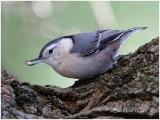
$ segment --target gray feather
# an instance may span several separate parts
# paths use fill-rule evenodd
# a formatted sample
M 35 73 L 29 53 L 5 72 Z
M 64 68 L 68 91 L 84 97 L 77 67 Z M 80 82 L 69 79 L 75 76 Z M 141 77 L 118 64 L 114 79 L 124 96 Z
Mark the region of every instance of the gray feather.
M 88 33 L 82 33 L 74 35 L 73 35 L 72 39 L 73 39 L 74 46 L 72 50 L 71 51 L 72 53 L 77 52 L 81 54 L 79 55 L 85 56 L 90 54 L 96 51 L 96 48 L 98 48 L 98 40 L 97 33 L 95 32 L 90 32 Z
M 147 28 L 145 27 L 137 27 L 133 28 L 125 30 L 115 30 L 109 29 L 103 30 L 99 30 L 95 32 L 82 33 L 78 34 L 72 35 L 72 39 L 73 39 L 74 46 L 71 51 L 72 53 L 76 52 L 80 54 L 82 56 L 87 56 L 102 50 L 108 45 L 112 44 L 115 41 L 120 40 L 120 42 L 128 38 L 129 35 L 130 37 L 130 34 L 138 30 L 142 30 Z

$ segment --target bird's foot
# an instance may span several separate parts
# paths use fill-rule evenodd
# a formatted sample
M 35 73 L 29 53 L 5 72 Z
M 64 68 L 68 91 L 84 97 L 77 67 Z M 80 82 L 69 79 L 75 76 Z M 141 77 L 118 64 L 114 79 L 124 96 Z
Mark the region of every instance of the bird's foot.
M 117 68 L 118 64 L 117 66 L 117 61 L 118 61 L 124 57 L 124 55 L 118 55 L 118 56 L 114 58 L 113 63 L 113 68 Z

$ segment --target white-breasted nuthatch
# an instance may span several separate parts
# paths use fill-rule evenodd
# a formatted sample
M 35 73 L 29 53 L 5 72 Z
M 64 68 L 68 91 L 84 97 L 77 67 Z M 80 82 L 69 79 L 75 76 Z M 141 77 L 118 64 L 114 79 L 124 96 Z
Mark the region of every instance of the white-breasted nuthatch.
M 131 29 L 123 30 L 111 30 L 113 29 L 100 30 L 93 32 L 82 33 L 71 35 L 60 37 L 50 42 L 44 46 L 40 52 L 39 57 L 26 62 L 26 64 L 30 66 L 36 64 L 41 63 L 45 63 L 49 65 L 56 71 L 62 75 L 66 77 L 75 78 L 81 79 L 95 76 L 101 74 L 102 74 L 108 70 L 111 69 L 115 61 L 115 57 L 117 56 L 117 52 L 122 44 L 133 32 L 146 29 L 148 27 L 136 27 Z

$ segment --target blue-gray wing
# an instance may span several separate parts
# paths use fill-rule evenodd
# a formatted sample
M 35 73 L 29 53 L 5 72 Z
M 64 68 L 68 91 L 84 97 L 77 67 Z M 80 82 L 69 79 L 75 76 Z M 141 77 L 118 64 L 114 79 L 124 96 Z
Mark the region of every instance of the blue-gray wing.
M 106 45 L 112 42 L 115 38 L 119 36 L 122 32 L 118 30 L 113 30 L 107 29 L 109 30 L 99 30 L 95 32 L 86 33 L 82 33 L 74 35 L 72 37 L 74 45 L 74 46 L 71 51 L 73 53 L 75 52 L 80 54 L 82 56 L 87 56 L 97 52 L 98 51 L 100 51 L 105 48 Z
M 102 50 L 108 45 L 112 43 L 117 40 L 122 39 L 122 40 L 127 38 L 131 33 L 137 30 L 146 29 L 144 28 L 134 27 L 136 28 L 132 28 L 127 30 L 115 30 L 109 29 L 103 30 L 99 30 L 95 32 L 83 33 L 72 35 L 72 39 L 73 39 L 74 46 L 71 51 L 72 52 L 74 53 L 75 52 L 79 53 L 81 56 L 86 56 L 96 53 L 97 51 L 101 51 Z
M 100 43 L 98 49 L 99 51 L 103 50 L 106 46 L 114 42 L 116 39 L 117 38 L 125 32 L 125 31 L 118 30 L 114 30 L 108 29 L 110 30 L 103 30 L 97 31 L 97 35 L 98 33 Z
M 97 51 L 99 44 L 98 46 L 99 40 L 97 33 L 98 32 L 89 32 L 87 33 L 81 33 L 73 35 L 72 34 L 72 38 L 74 45 L 74 46 L 71 51 L 73 53 L 75 52 L 80 54 L 82 56 L 86 56 L 91 54 Z

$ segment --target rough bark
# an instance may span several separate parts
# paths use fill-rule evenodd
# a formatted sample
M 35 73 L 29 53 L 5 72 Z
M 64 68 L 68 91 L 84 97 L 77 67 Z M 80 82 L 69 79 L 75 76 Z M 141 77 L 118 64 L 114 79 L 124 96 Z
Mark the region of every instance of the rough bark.
M 135 53 L 126 55 L 121 58 L 113 69 L 100 76 L 86 80 L 81 80 L 77 81 L 74 85 L 68 88 L 63 89 L 55 86 L 45 86 L 31 85 L 28 83 L 23 83 L 19 81 L 14 77 L 6 72 L 7 71 L 2 70 L 2 74 L 1 97 L 2 97 L 1 116 L 3 118 L 158 118 L 159 116 L 159 63 L 158 65 L 159 57 L 159 37 L 151 41 L 138 49 Z

